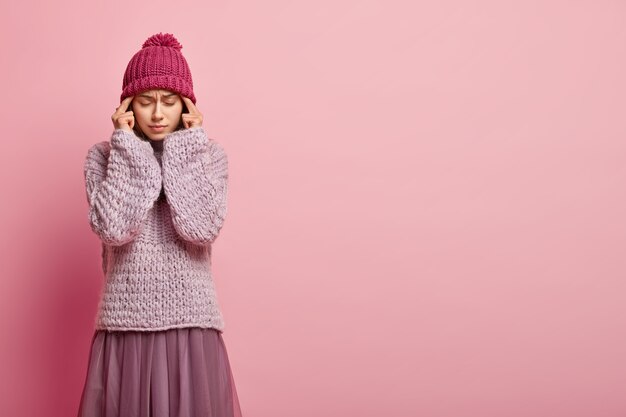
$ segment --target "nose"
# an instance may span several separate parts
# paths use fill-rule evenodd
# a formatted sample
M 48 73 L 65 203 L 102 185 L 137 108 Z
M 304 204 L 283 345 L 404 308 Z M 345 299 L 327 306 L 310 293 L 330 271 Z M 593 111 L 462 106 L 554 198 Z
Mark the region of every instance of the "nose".
M 163 119 L 163 115 L 161 111 L 161 106 L 160 102 L 157 102 L 154 113 L 153 112 L 152 119 L 155 121 L 159 121 Z

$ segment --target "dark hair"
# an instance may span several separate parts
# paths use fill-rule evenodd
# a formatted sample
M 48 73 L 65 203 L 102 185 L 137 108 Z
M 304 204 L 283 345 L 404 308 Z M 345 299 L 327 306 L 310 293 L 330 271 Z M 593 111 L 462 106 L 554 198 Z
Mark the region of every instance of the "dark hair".
M 141 129 L 136 121 L 134 125 L 133 130 L 137 136 L 143 140 L 149 140 L 149 139 L 144 133 Z M 175 130 L 176 131 L 183 129 L 184 127 L 183 121 L 181 115 L 178 125 Z M 188 110 L 186 105 L 184 101 L 182 101 L 182 113 L 188 113 Z M 132 110 L 132 102 L 135 100 L 133 99 L 129 105 L 129 110 Z

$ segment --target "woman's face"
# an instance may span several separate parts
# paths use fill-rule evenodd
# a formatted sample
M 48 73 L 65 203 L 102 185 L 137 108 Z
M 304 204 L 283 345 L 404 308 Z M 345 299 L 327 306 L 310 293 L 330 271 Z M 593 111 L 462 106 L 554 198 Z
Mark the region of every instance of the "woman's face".
M 181 116 L 183 109 L 183 102 L 179 95 L 173 91 L 162 89 L 152 89 L 136 94 L 131 103 L 131 108 L 134 114 L 135 122 L 144 134 L 153 140 L 163 140 L 166 135 L 176 130 L 181 121 Z M 156 128 L 156 126 L 165 126 L 161 128 Z

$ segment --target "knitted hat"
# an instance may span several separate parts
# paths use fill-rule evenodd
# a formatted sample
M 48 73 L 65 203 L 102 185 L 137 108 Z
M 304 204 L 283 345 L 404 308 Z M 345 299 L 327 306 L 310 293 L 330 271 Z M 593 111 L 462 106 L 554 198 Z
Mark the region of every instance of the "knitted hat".
M 141 49 L 133 56 L 127 66 L 123 80 L 123 89 L 120 99 L 120 103 L 125 98 L 150 89 L 167 89 L 178 93 L 183 96 L 188 97 L 195 105 L 196 99 L 194 94 L 191 72 L 186 60 L 180 51 L 183 47 L 171 33 L 159 33 L 149 37 L 143 44 Z

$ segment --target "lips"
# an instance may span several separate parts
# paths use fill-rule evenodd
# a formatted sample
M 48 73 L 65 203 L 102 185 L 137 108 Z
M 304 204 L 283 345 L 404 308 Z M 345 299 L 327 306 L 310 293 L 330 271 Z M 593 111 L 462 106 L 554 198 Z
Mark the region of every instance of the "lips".
M 157 131 L 162 131 L 167 126 L 163 125 L 151 125 L 153 126 L 149 126 L 152 130 Z

